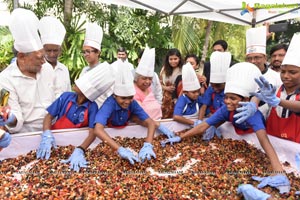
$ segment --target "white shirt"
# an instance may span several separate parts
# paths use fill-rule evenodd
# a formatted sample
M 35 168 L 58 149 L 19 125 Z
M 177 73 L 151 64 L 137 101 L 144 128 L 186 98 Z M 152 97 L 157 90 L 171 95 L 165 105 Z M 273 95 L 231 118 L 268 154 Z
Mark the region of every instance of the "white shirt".
M 47 113 L 46 108 L 55 100 L 54 85 L 54 81 L 55 77 L 51 71 L 53 69 L 47 65 L 42 67 L 41 71 L 36 74 L 36 79 L 24 75 L 19 69 L 16 62 L 14 62 L 7 67 L 4 71 L 0 73 L 0 87 L 5 89 L 10 92 L 8 104 L 11 108 L 12 113 L 14 113 L 17 119 L 17 123 L 16 127 L 10 128 L 9 126 L 9 131 L 13 133 L 16 132 L 24 132 L 41 131 L 43 124 L 43 119 Z
M 281 78 L 280 77 L 280 73 L 278 73 L 275 71 L 269 68 L 266 69 L 268 69 L 267 72 L 262 75 L 262 76 L 266 78 L 267 81 L 268 79 L 269 83 L 270 83 L 278 89 L 282 84 Z
M 158 76 L 157 73 L 154 72 L 154 75 L 152 81 L 151 87 L 152 91 L 154 93 L 155 99 L 159 102 L 157 103 L 162 104 L 162 97 L 163 99 L 162 92 L 162 87 Z
M 113 68 L 115 74 L 117 74 L 118 70 L 118 67 L 117 62 L 122 59 L 117 59 L 115 62 L 111 63 L 111 67 Z M 133 63 L 132 65 L 127 59 L 123 62 L 128 66 L 128 67 L 130 71 L 133 71 L 134 69 Z

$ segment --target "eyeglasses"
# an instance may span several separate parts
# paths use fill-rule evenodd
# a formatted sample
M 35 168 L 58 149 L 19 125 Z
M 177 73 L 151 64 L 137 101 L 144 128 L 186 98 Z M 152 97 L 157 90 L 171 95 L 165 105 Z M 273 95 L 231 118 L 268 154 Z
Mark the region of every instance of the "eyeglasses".
M 94 52 L 95 54 L 96 50 L 82 50 L 81 53 L 83 55 L 88 54 L 88 55 L 92 52 Z
M 256 56 L 252 57 L 246 57 L 246 61 L 250 62 L 250 61 L 254 60 L 255 61 L 261 60 L 263 57 L 264 56 Z

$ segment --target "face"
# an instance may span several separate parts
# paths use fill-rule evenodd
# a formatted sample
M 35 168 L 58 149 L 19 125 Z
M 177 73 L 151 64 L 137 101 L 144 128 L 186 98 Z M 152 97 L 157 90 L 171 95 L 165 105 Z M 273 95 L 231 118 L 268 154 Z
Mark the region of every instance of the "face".
M 126 109 L 128 108 L 130 104 L 133 100 L 133 96 L 123 97 L 115 95 L 114 94 L 114 99 L 115 97 L 116 101 L 121 108 Z
M 169 56 L 168 60 L 171 67 L 175 68 L 178 67 L 179 61 L 180 63 L 180 58 L 179 57 L 175 55 L 170 55 L 172 56 Z
M 126 60 L 127 56 L 126 52 L 118 52 L 117 54 L 117 58 L 122 60 L 124 62 Z
M 45 53 L 45 57 L 48 62 L 52 65 L 56 66 L 57 62 L 57 60 L 61 52 L 61 47 L 59 45 L 49 44 L 45 44 L 44 47 Z
M 225 94 L 224 103 L 226 104 L 228 112 L 229 111 L 234 111 L 239 107 L 241 106 L 238 103 L 243 100 L 242 99 L 239 95 L 232 93 L 227 93 Z
M 187 58 L 186 62 L 188 62 L 192 65 L 195 70 L 199 67 L 198 66 L 195 59 L 192 57 L 188 57 L 190 58 Z
M 284 65 L 282 66 L 281 67 L 281 74 L 280 72 L 281 79 L 285 87 L 288 92 L 293 92 L 297 89 L 300 88 L 300 67 L 295 66 L 291 65 Z
M 88 46 L 84 46 L 82 50 L 82 53 L 84 57 L 90 66 L 92 66 L 98 63 L 100 54 L 100 50 L 99 52 L 98 50 Z
M 186 96 L 188 96 L 191 100 L 195 100 L 199 97 L 200 93 L 200 92 L 199 88 L 198 90 L 192 91 L 186 91 L 184 92 Z
M 280 68 L 281 65 L 286 53 L 285 49 L 280 49 L 274 52 L 273 53 L 271 56 L 271 65 L 275 68 Z
M 144 91 L 149 88 L 152 82 L 152 77 L 139 76 L 136 81 L 135 83 L 137 87 L 141 89 L 143 91 Z
M 264 65 L 266 62 L 266 56 L 264 54 L 258 53 L 250 53 L 252 54 L 248 54 L 246 57 L 246 61 L 256 65 L 260 70 L 260 71 L 264 71 L 265 69 L 265 65 Z
M 210 82 L 211 86 L 216 93 L 219 93 L 223 91 L 225 87 L 225 83 L 211 83 Z
M 225 51 L 221 45 L 217 44 L 218 45 L 213 46 L 213 51 L 215 51 L 224 52 Z
M 22 68 L 21 72 L 25 74 L 26 75 L 30 75 L 28 76 L 34 75 L 34 76 L 41 70 L 42 66 L 45 62 L 45 53 L 43 49 L 41 49 L 41 50 L 29 53 L 19 53 L 18 56 L 17 62 Z

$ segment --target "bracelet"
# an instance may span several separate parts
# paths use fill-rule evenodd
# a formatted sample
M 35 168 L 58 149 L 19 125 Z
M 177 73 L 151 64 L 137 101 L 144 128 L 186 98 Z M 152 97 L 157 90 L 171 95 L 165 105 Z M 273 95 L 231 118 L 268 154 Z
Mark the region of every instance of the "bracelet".
M 85 150 L 82 146 L 78 146 L 77 148 L 81 149 L 84 153 L 84 155 L 86 151 Z

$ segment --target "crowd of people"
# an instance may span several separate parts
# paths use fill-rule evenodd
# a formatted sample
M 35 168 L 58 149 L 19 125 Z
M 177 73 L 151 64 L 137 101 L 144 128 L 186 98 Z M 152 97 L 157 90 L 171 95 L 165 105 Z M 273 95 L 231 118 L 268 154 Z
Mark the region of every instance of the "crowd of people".
M 270 65 L 267 64 L 266 43 L 268 31 L 266 27 L 250 28 L 246 33 L 246 62 L 234 63 L 226 41 L 218 40 L 212 45 L 213 52 L 208 62 L 202 64 L 196 54 L 189 54 L 183 59 L 180 51 L 174 47 L 167 52 L 160 74 L 155 73 L 155 49 L 146 47 L 139 57 L 138 65 L 136 68 L 128 61 L 126 49 L 121 46 L 118 50 L 118 59 L 113 63 L 99 62 L 103 32 L 102 28 L 97 23 L 87 23 L 82 53 L 88 64 L 82 71 L 71 90 L 70 78 L 68 68 L 58 60 L 66 30 L 60 21 L 53 17 L 44 17 L 39 20 L 34 13 L 25 9 L 19 8 L 12 11 L 12 19 L 9 28 L 14 39 L 14 47 L 17 51 L 16 58 L 0 75 L 0 87 L 8 91 L 9 95 L 6 110 L 1 112 L 0 125 L 4 131 L 0 139 L 0 148 L 6 148 L 11 140 L 10 133 L 42 131 L 40 144 L 37 150 L 37 159 L 50 159 L 51 149 L 56 147 L 55 139 L 51 130 L 58 129 L 88 127 L 89 133 L 86 139 L 78 146 L 64 163 L 70 163 L 70 168 L 77 171 L 89 164 L 85 158 L 85 151 L 97 137 L 117 151 L 121 158 L 126 159 L 132 164 L 156 157 L 152 142 L 156 130 L 166 136 L 166 140 L 161 142 L 162 147 L 179 142 L 185 138 L 200 134 L 203 140 L 209 141 L 214 137 L 222 137 L 219 126 L 227 121 L 231 122 L 238 135 L 255 133 L 271 164 L 274 173 L 268 177 L 256 177 L 255 180 L 262 181 L 267 185 L 278 188 L 281 193 L 289 192 L 290 185 L 276 153 L 268 138 L 268 134 L 274 136 L 300 143 L 300 127 L 298 123 L 300 111 L 300 58 L 297 54 L 297 49 L 300 44 L 300 34 L 294 34 L 289 46 L 280 43 L 270 50 Z M 137 155 L 114 141 L 106 131 L 104 127 L 123 128 L 130 121 L 147 128 L 147 135 L 143 146 Z M 171 117 L 175 121 L 192 126 L 190 130 L 177 136 L 158 120 Z M 253 187 L 245 185 L 238 190 L 249 196 L 249 191 L 262 197 L 270 197 Z

